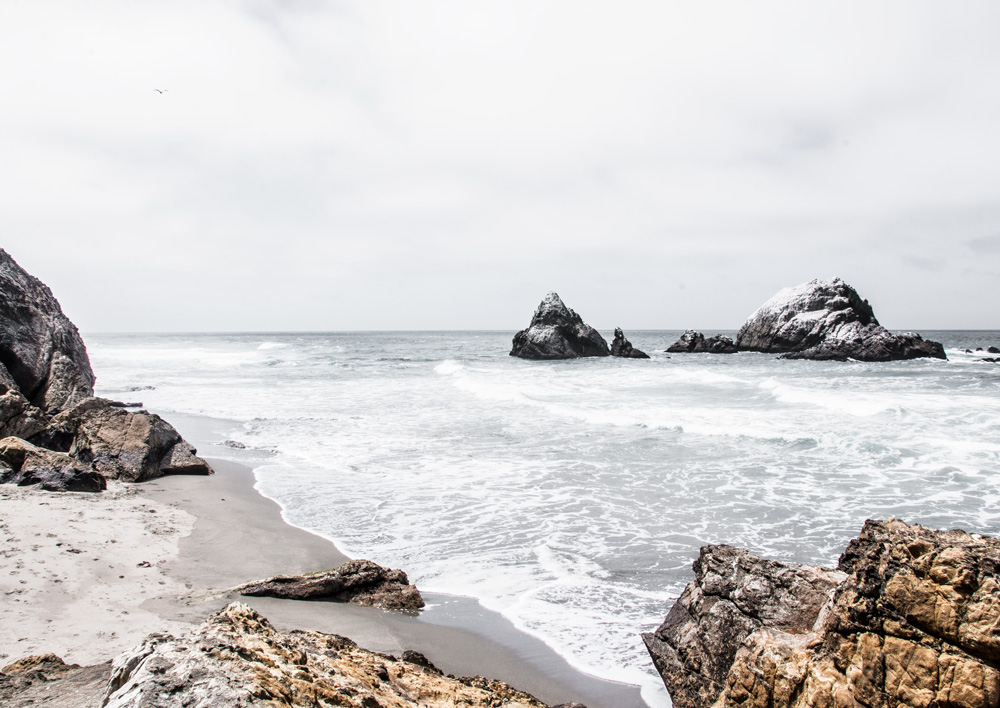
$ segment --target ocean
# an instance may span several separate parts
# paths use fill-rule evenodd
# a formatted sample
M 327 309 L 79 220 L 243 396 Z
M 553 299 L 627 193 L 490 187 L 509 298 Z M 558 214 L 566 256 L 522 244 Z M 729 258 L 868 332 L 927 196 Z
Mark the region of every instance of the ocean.
M 649 361 L 606 358 L 548 362 L 527 362 L 507 356 L 513 332 L 400 332 L 87 335 L 86 340 L 98 381 L 96 394 L 142 404 L 169 419 L 172 413 L 228 420 L 223 438 L 259 453 L 258 489 L 283 507 L 287 521 L 330 538 L 347 554 L 405 570 L 420 589 L 475 597 L 566 657 L 573 665 L 597 676 L 640 685 L 650 707 L 670 704 L 638 635 L 657 626 L 692 575 L 691 565 L 703 544 L 730 543 L 779 560 L 831 566 L 867 518 L 895 517 L 929 526 L 1000 535 L 1000 365 L 980 361 L 986 352 L 963 352 L 1000 344 L 1000 331 L 922 332 L 946 346 L 949 359 L 876 364 L 777 360 L 772 354 L 664 354 L 680 331 L 629 331 L 630 341 L 653 356 Z M 220 444 L 200 453 L 223 458 L 242 452 Z

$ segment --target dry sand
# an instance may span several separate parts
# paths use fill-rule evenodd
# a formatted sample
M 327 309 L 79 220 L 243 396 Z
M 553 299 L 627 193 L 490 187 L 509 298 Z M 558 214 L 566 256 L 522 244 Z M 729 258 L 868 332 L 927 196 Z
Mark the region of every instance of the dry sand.
M 111 484 L 105 494 L 55 493 L 0 484 L 0 665 L 31 653 L 52 652 L 78 664 L 100 663 L 133 646 L 151 631 L 176 631 L 188 623 L 197 623 L 235 598 L 230 588 L 243 582 L 282 573 L 310 572 L 338 566 L 347 558 L 329 541 L 283 522 L 278 505 L 255 492 L 253 471 L 241 465 L 213 459 L 217 473 L 210 477 L 169 477 L 139 485 Z M 592 708 L 643 708 L 637 687 L 599 680 L 576 670 L 543 643 L 519 631 L 500 615 L 486 611 L 474 599 L 425 593 L 429 607 L 417 615 L 332 603 L 243 598 L 282 630 L 303 628 L 346 635 L 368 649 L 398 654 L 407 648 L 421 651 L 447 673 L 499 678 L 552 704 L 578 700 Z

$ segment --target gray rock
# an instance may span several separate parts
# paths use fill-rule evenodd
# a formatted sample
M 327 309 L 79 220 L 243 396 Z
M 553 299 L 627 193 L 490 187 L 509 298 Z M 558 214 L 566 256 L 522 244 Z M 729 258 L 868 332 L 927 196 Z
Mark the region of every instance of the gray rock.
M 607 343 L 595 329 L 585 324 L 580 316 L 565 305 L 556 293 L 550 292 L 542 301 L 536 310 L 528 328 L 515 334 L 510 355 L 521 358 L 539 360 L 565 359 L 595 356 L 610 356 L 611 353 Z
M 13 436 L 23 438 L 29 438 L 45 429 L 49 423 L 50 419 L 42 410 L 30 404 L 24 396 L 12 388 L 7 388 L 0 396 L 0 437 Z M 0 384 L 0 391 L 5 387 Z
M 751 315 L 739 332 L 736 343 L 738 350 L 779 353 L 790 359 L 889 361 L 928 357 L 946 359 L 942 344 L 923 340 L 918 334 L 910 332 L 894 335 L 879 324 L 869 303 L 840 278 L 829 281 L 816 280 L 780 291 Z
M 0 483 L 11 483 L 21 486 L 40 484 L 44 490 L 57 491 L 97 492 L 107 489 L 106 479 L 90 465 L 82 463 L 65 454 L 40 448 L 24 440 L 14 437 L 7 437 L 0 440 Z
M 243 596 L 263 596 L 299 600 L 331 600 L 386 609 L 421 609 L 425 604 L 416 587 L 410 584 L 405 572 L 382 567 L 370 561 L 358 559 L 350 561 L 335 569 L 299 576 L 278 576 L 245 584 L 235 589 Z
M 52 449 L 62 450 L 80 461 L 93 464 L 96 470 L 108 478 L 134 482 L 140 482 L 171 474 L 207 475 L 213 473 L 208 463 L 196 456 L 196 450 L 182 438 L 172 426 L 157 415 L 142 411 L 133 412 L 115 407 L 105 398 L 88 398 L 55 417 L 48 428 L 32 440 Z
M 0 672 L 0 704 L 6 708 L 78 708 L 99 706 L 105 691 L 112 662 L 94 666 L 83 667 L 73 664 L 67 664 L 58 656 L 48 654 L 25 657 L 4 667 Z
M 737 347 L 731 338 L 723 335 L 717 335 L 706 339 L 702 333 L 694 330 L 687 330 L 679 339 L 665 351 L 672 353 L 737 353 Z
M 60 411 L 93 394 L 94 376 L 86 349 L 77 329 L 63 313 L 59 304 L 48 287 L 26 272 L 4 251 L 0 249 L 0 370 L 0 383 L 21 393 L 29 402 L 50 414 Z
M 625 337 L 621 328 L 616 328 L 614 332 L 614 338 L 610 350 L 612 356 L 626 358 L 649 359 L 650 357 L 644 352 L 633 347 L 630 341 Z

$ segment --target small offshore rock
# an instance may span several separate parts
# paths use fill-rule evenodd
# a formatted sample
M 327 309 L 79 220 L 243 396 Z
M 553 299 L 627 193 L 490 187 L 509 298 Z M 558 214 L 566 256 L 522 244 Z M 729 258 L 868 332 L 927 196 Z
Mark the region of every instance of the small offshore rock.
M 208 475 L 213 470 L 180 435 L 172 426 L 157 415 L 142 411 L 131 412 L 114 406 L 104 398 L 88 398 L 53 418 L 50 427 L 31 440 L 52 449 L 60 449 L 80 461 L 91 464 L 106 477 L 131 482 L 140 482 L 172 474 Z
M 234 449 L 246 449 L 247 446 L 244 443 L 232 440 L 227 439 L 221 443 L 223 446 Z
M 22 439 L 14 437 L 0 438 L 0 483 L 11 483 L 20 486 L 40 485 L 42 489 L 49 491 L 99 492 L 107 488 L 106 478 L 88 464 L 83 463 L 65 454 L 38 447 Z
M 298 576 L 278 576 L 245 584 L 235 589 L 243 596 L 263 596 L 299 600 L 331 600 L 386 609 L 416 610 L 424 607 L 424 602 L 417 588 L 409 583 L 407 576 L 402 570 L 387 569 L 367 560 L 358 559 L 350 561 L 335 569 Z
M 566 306 L 555 292 L 551 292 L 546 295 L 537 308 L 527 329 L 519 331 L 514 336 L 510 356 L 536 360 L 549 360 L 612 355 L 607 343 L 593 327 L 586 325 L 578 314 Z
M 178 637 L 164 634 L 150 634 L 141 645 L 115 659 L 103 704 L 107 708 L 182 708 L 186 707 L 239 708 L 257 704 L 301 708 L 320 706 L 423 706 L 433 708 L 464 706 L 471 708 L 546 708 L 542 702 L 501 682 L 480 678 L 456 680 L 401 659 L 364 650 L 342 637 L 310 631 L 277 632 L 266 619 L 243 603 L 233 603 L 198 627 Z
M 142 408 L 144 403 L 140 402 L 125 402 L 110 400 L 108 400 L 108 404 L 113 407 L 120 408 Z
M 987 353 L 996 354 L 1000 354 L 1000 349 L 995 346 L 991 346 L 986 349 Z
M 829 281 L 816 280 L 781 290 L 750 316 L 738 333 L 736 345 L 739 350 L 783 354 L 783 359 L 854 360 L 876 362 L 928 358 L 947 359 L 941 343 L 923 340 L 917 333 L 893 334 L 880 325 L 869 303 L 839 277 Z
M 665 351 L 672 353 L 736 353 L 738 349 L 730 337 L 722 335 L 717 335 L 706 339 L 702 333 L 694 330 L 687 330 L 679 339 Z
M 621 328 L 615 328 L 614 333 L 614 338 L 610 350 L 612 356 L 626 358 L 649 359 L 650 357 L 644 352 L 633 347 L 630 341 L 625 337 Z

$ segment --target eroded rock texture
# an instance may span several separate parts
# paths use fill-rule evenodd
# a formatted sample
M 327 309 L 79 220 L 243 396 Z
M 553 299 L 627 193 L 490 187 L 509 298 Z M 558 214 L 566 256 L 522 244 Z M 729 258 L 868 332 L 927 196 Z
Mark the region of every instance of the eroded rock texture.
M 716 547 L 706 547 L 696 566 L 696 577 L 658 631 L 646 636 L 647 645 L 678 708 L 699 706 L 769 708 L 984 708 L 1000 706 L 1000 541 L 959 531 L 937 531 L 894 521 L 867 521 L 861 535 L 849 544 L 839 563 L 841 575 L 827 604 L 818 609 L 808 601 L 794 622 L 765 622 L 753 629 L 741 604 L 754 596 L 757 585 L 797 567 L 754 559 L 752 574 L 740 573 L 743 563 L 728 566 L 725 553 L 716 562 Z M 706 669 L 702 651 L 716 643 L 726 648 L 725 658 Z M 797 590 L 769 603 L 793 610 L 806 595 Z M 729 660 L 729 654 L 735 625 L 749 628 Z M 826 578 L 813 585 L 820 590 L 837 572 L 814 569 Z M 732 611 L 738 622 L 718 622 L 723 613 Z M 699 568 L 718 568 L 727 579 L 716 581 L 716 573 Z
M 665 351 L 672 353 L 734 353 L 738 351 L 736 345 L 730 337 L 722 335 L 717 335 L 707 338 L 700 332 L 693 330 L 687 330 L 679 339 Z
M 938 342 L 925 341 L 916 333 L 892 334 L 878 323 L 870 304 L 840 278 L 827 281 L 814 280 L 804 284 L 782 290 L 753 313 L 739 331 L 736 343 L 739 350 L 778 353 L 795 359 L 883 361 L 912 359 L 926 357 L 946 359 L 943 347 Z
M 8 437 L 0 440 L 0 483 L 11 483 L 23 486 L 39 484 L 44 489 L 51 491 L 99 492 L 105 489 L 107 485 L 105 477 L 98 473 L 91 465 L 82 463 L 65 454 L 40 448 L 16 437 Z
M 457 706 L 505 708 L 545 708 L 538 700 L 501 682 L 478 678 L 450 679 L 432 667 L 366 651 L 342 637 L 314 632 L 294 631 L 284 636 L 273 629 L 267 620 L 245 605 L 235 602 L 185 636 L 150 635 L 142 645 L 115 660 L 104 704 L 107 708 L 179 708 L 193 706 L 232 708 L 256 705 L 282 707 L 349 706 L 359 708 L 441 708 Z
M 212 474 L 211 467 L 196 455 L 196 450 L 182 438 L 172 426 L 157 415 L 143 411 L 131 412 L 114 406 L 105 398 L 88 398 L 55 417 L 49 427 L 33 439 L 51 449 L 65 451 L 72 457 L 89 464 L 106 477 L 132 482 L 140 482 L 170 474 Z
M 94 376 L 86 349 L 77 329 L 63 313 L 59 304 L 48 287 L 25 271 L 4 251 L 0 248 L 0 365 L 0 384 L 19 392 L 33 405 L 51 413 L 60 411 L 93 394 Z
M 350 561 L 335 569 L 299 576 L 279 576 L 246 584 L 236 589 L 239 593 L 246 596 L 264 596 L 300 600 L 331 600 L 387 609 L 421 609 L 425 604 L 416 587 L 410 584 L 406 574 L 401 570 L 388 569 L 367 560 L 358 559 Z
M 68 665 L 58 656 L 50 654 L 25 657 L 6 666 L 0 672 L 0 704 L 6 708 L 89 708 L 99 706 L 106 689 L 111 662 L 94 666 L 83 667 L 73 664 Z
M 626 358 L 646 359 L 650 358 L 646 353 L 638 349 L 634 348 L 630 341 L 626 338 L 621 328 L 614 329 L 614 338 L 610 350 L 612 356 Z
M 595 329 L 585 324 L 580 316 L 566 306 L 555 292 L 550 292 L 541 302 L 535 312 L 528 328 L 515 334 L 510 355 L 521 358 L 541 360 L 574 358 L 596 356 L 610 356 L 611 353 L 607 343 Z

